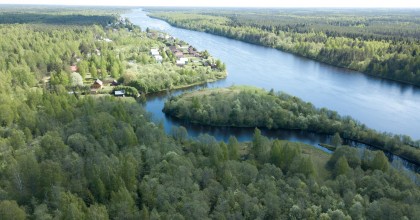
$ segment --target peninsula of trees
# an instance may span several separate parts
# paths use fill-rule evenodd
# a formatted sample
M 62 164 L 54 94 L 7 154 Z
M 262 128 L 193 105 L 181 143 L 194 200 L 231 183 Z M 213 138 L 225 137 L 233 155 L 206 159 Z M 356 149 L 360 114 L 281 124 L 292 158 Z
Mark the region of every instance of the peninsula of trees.
M 268 92 L 264 90 L 252 87 L 240 86 L 216 89 L 206 89 L 191 93 L 186 93 L 177 97 L 171 97 L 165 104 L 163 111 L 170 115 L 185 121 L 207 125 L 218 126 L 251 127 L 262 127 L 270 129 L 294 129 L 332 135 L 338 133 L 343 138 L 358 141 L 398 155 L 416 164 L 420 164 L 420 156 L 419 141 L 413 141 L 410 137 L 401 135 L 392 135 L 384 133 L 380 133 L 367 127 L 348 116 L 341 116 L 334 111 L 329 110 L 325 108 L 317 109 L 311 103 L 305 102 L 296 97 L 283 93 Z
M 174 26 L 211 33 L 251 43 L 275 48 L 326 63 L 363 72 L 371 75 L 408 83 L 420 86 L 420 25 L 418 15 L 420 11 L 416 9 L 361 9 L 357 10 L 349 9 L 194 9 L 172 8 L 148 8 L 147 10 L 152 12 L 151 16 L 162 19 Z

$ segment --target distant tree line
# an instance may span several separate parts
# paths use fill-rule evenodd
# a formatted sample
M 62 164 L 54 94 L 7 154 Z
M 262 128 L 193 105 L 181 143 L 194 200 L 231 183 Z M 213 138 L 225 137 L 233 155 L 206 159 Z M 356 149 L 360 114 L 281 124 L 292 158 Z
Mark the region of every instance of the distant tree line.
M 151 17 L 157 17 L 165 20 L 174 26 L 206 32 L 265 46 L 271 47 L 303 56 L 330 64 L 363 72 L 376 76 L 409 83 L 420 86 L 420 26 L 417 20 L 418 11 L 408 10 L 369 11 L 363 10 L 359 11 L 351 10 L 337 11 L 332 9 L 328 10 L 309 11 L 305 10 L 246 10 L 242 11 L 234 10 L 220 10 L 204 9 L 200 10 L 172 9 L 147 9 L 153 12 Z

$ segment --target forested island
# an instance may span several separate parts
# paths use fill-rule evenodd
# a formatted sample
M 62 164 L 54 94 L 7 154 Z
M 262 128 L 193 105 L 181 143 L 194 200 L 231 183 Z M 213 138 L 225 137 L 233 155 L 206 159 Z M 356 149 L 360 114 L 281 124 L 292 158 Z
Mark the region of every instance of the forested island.
M 329 110 L 325 108 L 318 109 L 310 103 L 303 101 L 296 97 L 281 92 L 277 93 L 272 90 L 268 92 L 264 90 L 253 87 L 245 86 L 234 86 L 234 87 L 214 89 L 206 89 L 191 93 L 185 93 L 181 96 L 171 97 L 165 104 L 163 111 L 170 115 L 188 122 L 214 126 L 251 127 L 256 127 L 272 129 L 293 129 L 331 135 L 337 133 L 343 138 L 361 142 L 392 153 L 400 156 L 416 164 L 420 164 L 420 141 L 413 141 L 409 136 L 380 133 L 355 120 L 348 116 L 340 116 L 337 112 Z
M 152 117 L 135 99 L 115 97 L 107 94 L 118 88 L 132 92 L 149 93 L 217 79 L 226 75 L 223 63 L 214 59 L 205 51 L 200 52 L 162 33 L 151 30 L 144 31 L 118 15 L 121 11 L 108 8 L 44 8 L 7 7 L 1 9 L 0 74 L 0 213 L 0 219 L 75 219 L 279 219 L 416 219 L 420 214 L 420 187 L 400 171 L 390 166 L 383 152 L 361 151 L 344 146 L 340 147 L 331 155 L 304 144 L 265 138 L 257 128 L 251 143 L 239 143 L 234 136 L 227 142 L 219 142 L 209 135 L 203 135 L 191 140 L 185 127 L 174 127 L 171 134 L 166 134 L 162 125 L 152 121 Z M 188 63 L 175 56 L 177 52 L 187 53 Z M 167 41 L 179 42 L 174 45 Z
M 219 35 L 255 44 L 271 47 L 333 65 L 363 72 L 367 74 L 420 86 L 420 25 L 418 15 L 419 9 L 361 9 L 357 10 L 347 9 L 224 9 L 198 8 L 194 9 L 176 8 L 147 8 L 151 17 L 162 19 L 175 26 Z

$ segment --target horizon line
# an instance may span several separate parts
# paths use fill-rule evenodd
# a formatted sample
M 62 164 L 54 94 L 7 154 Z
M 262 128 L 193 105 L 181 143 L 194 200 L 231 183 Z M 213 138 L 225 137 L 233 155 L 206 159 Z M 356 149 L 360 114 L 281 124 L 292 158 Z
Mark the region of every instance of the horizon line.
M 63 6 L 86 7 L 122 7 L 133 8 L 156 7 L 179 8 L 247 8 L 270 9 L 326 9 L 414 9 L 412 10 L 420 9 L 420 7 L 414 6 L 415 7 L 405 6 L 397 7 L 365 6 L 361 7 L 353 6 L 349 7 L 345 6 L 307 6 L 303 7 L 297 6 L 243 6 L 186 6 L 164 5 L 91 5 L 69 4 L 31 4 L 9 3 L 0 3 L 0 6 L 4 5 L 13 6 Z

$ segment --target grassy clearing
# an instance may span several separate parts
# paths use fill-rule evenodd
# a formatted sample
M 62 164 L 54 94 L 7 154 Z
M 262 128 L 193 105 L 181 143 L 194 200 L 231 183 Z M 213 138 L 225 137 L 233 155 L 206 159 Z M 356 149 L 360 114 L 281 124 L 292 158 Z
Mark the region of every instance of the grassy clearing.
M 317 181 L 322 182 L 325 180 L 329 179 L 331 175 L 329 171 L 326 169 L 326 165 L 331 156 L 331 154 L 329 154 L 313 146 L 302 143 L 296 142 L 292 142 L 285 140 L 280 140 L 281 144 L 286 144 L 286 143 L 290 146 L 298 148 L 300 148 L 303 156 L 307 156 L 311 158 L 313 164 L 316 171 L 316 177 Z M 239 149 L 240 149 L 239 154 L 242 157 L 248 157 L 251 144 L 250 142 L 242 142 Z
M 232 96 L 246 90 L 249 91 L 253 91 L 257 93 L 261 92 L 265 92 L 264 90 L 249 86 L 231 86 L 233 87 L 223 88 L 208 88 L 199 90 L 192 92 L 182 94 L 182 98 L 186 100 L 190 100 L 194 97 L 200 97 L 213 95 L 218 94 L 222 94 L 228 96 Z
M 321 150 L 309 145 L 299 143 L 301 147 L 302 151 L 302 154 L 310 156 L 315 167 L 316 167 L 316 171 L 318 176 L 318 180 L 320 181 L 328 179 L 330 175 L 330 173 L 326 168 L 326 164 L 330 158 L 332 156 L 331 155 Z

